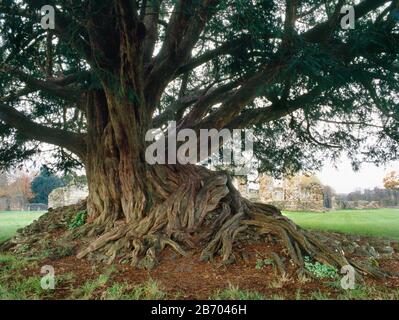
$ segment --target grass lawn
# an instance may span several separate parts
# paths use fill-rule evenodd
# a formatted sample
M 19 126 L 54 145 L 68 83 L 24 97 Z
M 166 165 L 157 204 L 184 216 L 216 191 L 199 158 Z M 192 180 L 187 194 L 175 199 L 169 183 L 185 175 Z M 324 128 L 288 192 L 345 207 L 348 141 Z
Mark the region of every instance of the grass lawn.
M 45 211 L 32 211 L 34 212 L 26 211 L 16 211 L 8 212 L 0 211 L 0 243 L 12 237 L 18 229 L 23 227 L 29 224 L 42 215 Z
M 304 228 L 326 231 L 333 231 L 360 235 L 381 237 L 385 237 L 399 240 L 399 209 L 376 209 L 372 210 L 342 210 L 323 213 L 301 212 L 284 212 L 285 215 Z
M 43 264 L 47 264 L 45 257 L 22 257 L 18 255 L 0 254 L 0 300 L 7 299 L 15 300 L 24 299 L 120 299 L 124 300 L 161 299 L 200 299 L 257 300 L 306 299 L 379 300 L 384 299 L 399 300 L 398 281 L 394 279 L 369 282 L 365 284 L 356 284 L 355 290 L 343 290 L 340 285 L 341 278 L 337 271 L 333 278 L 314 279 L 306 277 L 297 277 L 294 271 L 283 278 L 273 265 L 266 265 L 258 269 L 257 247 L 251 249 L 251 262 L 238 260 L 239 268 L 234 267 L 230 272 L 219 270 L 209 263 L 198 263 L 191 257 L 171 262 L 165 272 L 156 272 L 149 275 L 147 270 L 133 270 L 118 264 L 108 266 L 100 264 L 95 268 L 85 259 L 79 260 L 73 257 L 65 260 L 52 260 L 56 273 L 56 290 L 42 290 L 41 285 L 42 276 L 39 272 Z M 322 230 L 329 230 L 399 239 L 399 209 L 380 209 L 382 210 L 337 211 L 326 213 L 286 212 L 285 214 L 304 227 Z M 14 235 L 15 231 L 36 219 L 44 212 L 0 212 L 0 242 Z M 279 249 L 279 244 L 263 244 L 262 251 L 268 255 Z M 399 264 L 392 263 L 392 271 L 398 271 Z M 238 287 L 243 278 L 248 279 L 244 287 Z M 187 262 L 187 269 L 179 268 Z M 192 265 L 195 265 L 195 272 L 191 272 Z M 182 276 L 182 270 L 187 272 Z
M 284 212 L 285 215 L 304 228 L 328 231 L 333 231 L 361 235 L 381 237 L 385 237 L 399 240 L 399 209 L 376 209 L 372 210 L 342 210 L 323 213 L 303 212 Z M 0 212 L 0 243 L 6 240 L 14 235 L 17 229 L 21 228 L 29 224 L 45 212 Z

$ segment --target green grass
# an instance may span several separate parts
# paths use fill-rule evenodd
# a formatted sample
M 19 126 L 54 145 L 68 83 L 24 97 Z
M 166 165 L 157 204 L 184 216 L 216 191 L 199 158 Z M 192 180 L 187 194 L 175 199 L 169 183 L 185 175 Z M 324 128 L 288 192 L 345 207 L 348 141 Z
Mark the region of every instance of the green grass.
M 133 287 L 129 287 L 126 283 L 115 283 L 104 292 L 102 299 L 109 300 L 161 300 L 166 298 L 166 293 L 160 289 L 159 284 L 155 280 L 149 279 L 148 281 L 139 285 Z
M 210 297 L 210 300 L 265 300 L 265 298 L 261 293 L 254 291 L 243 290 L 238 287 L 231 284 L 228 285 L 230 286 L 226 289 L 221 291 L 221 290 L 217 291 L 214 295 Z
M 326 231 L 332 231 L 369 236 L 384 237 L 399 240 L 399 209 L 375 209 L 371 210 L 342 210 L 323 213 L 303 212 L 285 212 L 283 213 L 295 222 L 305 228 Z M 17 211 L 13 212 L 0 212 L 0 244 L 14 235 L 17 229 L 21 228 L 29 224 L 42 215 L 45 212 L 22 212 Z
M 28 259 L 20 258 L 10 255 L 0 255 L 0 300 L 16 300 L 35 299 L 39 299 L 43 293 L 40 284 L 40 276 L 32 277 L 25 277 L 21 275 L 20 271 L 30 266 L 37 266 L 35 261 Z
M 372 210 L 341 210 L 322 213 L 310 212 L 284 212 L 285 215 L 304 228 L 325 231 L 331 231 L 368 236 L 382 237 L 399 240 L 399 209 L 374 209 Z M 12 237 L 18 229 L 26 226 L 42 215 L 45 211 L 37 211 L 33 212 L 25 211 L 7 211 L 9 212 L 0 211 L 0 243 Z
M 285 215 L 304 228 L 325 231 L 332 231 L 365 236 L 381 237 L 399 240 L 399 209 L 375 209 L 373 210 L 342 210 L 323 213 L 301 212 L 284 212 Z
M 0 211 L 0 243 L 1 243 L 10 238 L 15 234 L 18 229 L 23 227 L 29 224 L 42 215 L 45 211 L 37 211 L 33 212 L 25 211 L 14 211 L 8 212 Z
M 114 267 L 110 267 L 97 277 L 81 283 L 72 272 L 56 275 L 55 290 L 45 290 L 41 288 L 41 275 L 26 276 L 24 272 L 28 267 L 40 271 L 40 262 L 34 259 L 0 254 L 0 300 L 36 300 L 60 298 L 56 293 L 60 290 L 65 291 L 64 299 L 92 299 L 115 300 L 145 300 L 176 299 L 176 294 L 169 295 L 153 278 L 140 284 L 133 285 L 126 282 L 122 283 L 114 282 L 112 278 Z M 340 280 L 326 282 L 320 283 L 324 290 L 317 289 L 303 294 L 302 289 L 296 289 L 295 299 L 300 300 L 327 300 L 331 299 L 348 300 L 399 300 L 399 289 L 383 286 L 358 285 L 354 290 L 342 290 L 340 286 Z M 245 290 L 231 284 L 226 288 L 218 290 L 209 297 L 210 300 L 282 300 L 292 298 L 289 287 L 271 295 L 265 295 L 261 292 L 250 290 Z

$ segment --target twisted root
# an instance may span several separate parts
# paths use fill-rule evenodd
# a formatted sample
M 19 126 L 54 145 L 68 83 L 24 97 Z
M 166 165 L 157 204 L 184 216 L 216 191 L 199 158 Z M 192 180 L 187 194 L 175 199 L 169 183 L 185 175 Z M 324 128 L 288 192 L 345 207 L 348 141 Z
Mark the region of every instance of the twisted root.
M 362 274 L 367 274 L 378 278 L 385 277 L 384 273 L 370 266 L 347 260 L 343 253 L 328 246 L 312 233 L 302 229 L 281 214 L 279 210 L 272 206 L 258 203 L 253 203 L 241 197 L 232 184 L 229 176 L 224 174 L 210 176 L 199 183 L 193 182 L 184 182 L 164 201 L 154 206 L 144 218 L 139 221 L 115 221 L 113 228 L 99 237 L 78 253 L 77 257 L 82 258 L 93 252 L 101 252 L 107 256 L 109 264 L 116 259 L 128 261 L 134 266 L 144 268 L 154 268 L 159 262 L 159 254 L 168 245 L 179 254 L 183 256 L 187 255 L 187 249 L 202 248 L 201 260 L 212 260 L 216 255 L 220 255 L 223 263 L 229 263 L 235 260 L 233 249 L 234 242 L 238 235 L 244 232 L 255 232 L 261 235 L 271 234 L 277 237 L 282 241 L 292 260 L 300 269 L 304 270 L 304 256 L 307 255 L 320 262 L 337 267 L 351 265 Z M 282 273 L 285 268 L 281 265 Z M 102 226 L 102 230 L 109 229 Z

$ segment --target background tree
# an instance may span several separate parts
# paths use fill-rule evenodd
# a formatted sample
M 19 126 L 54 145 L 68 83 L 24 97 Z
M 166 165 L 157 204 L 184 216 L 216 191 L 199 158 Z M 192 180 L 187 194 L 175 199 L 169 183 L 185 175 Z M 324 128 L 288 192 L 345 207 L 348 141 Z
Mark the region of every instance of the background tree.
M 44 167 L 40 170 L 40 174 L 32 180 L 31 185 L 31 189 L 34 195 L 32 199 L 32 203 L 39 203 L 48 204 L 48 197 L 51 192 L 55 189 L 61 187 L 65 185 L 64 181 L 60 178 L 51 173 L 48 168 Z
M 25 210 L 26 205 L 33 196 L 30 186 L 31 182 L 31 176 L 21 171 L 14 173 L 14 177 L 11 179 L 8 173 L 4 172 L 0 175 L 0 198 L 2 198 L 3 205 L 7 211 L 10 210 Z
M 389 173 L 388 173 L 384 179 L 384 186 L 386 189 L 397 190 L 399 189 L 399 173 L 395 172 L 397 171 L 393 171 Z
M 337 201 L 343 209 L 347 208 L 360 207 L 362 206 L 361 202 L 378 202 L 381 207 L 393 207 L 399 205 L 399 190 L 392 190 L 380 188 L 375 188 L 373 189 L 367 189 L 362 191 L 358 191 L 352 192 L 348 194 L 340 194 L 335 197 Z
M 10 200 L 11 205 L 16 209 L 13 210 L 24 210 L 27 203 L 33 198 L 33 194 L 31 190 L 31 184 L 32 178 L 28 174 L 20 172 L 15 179 L 7 188 L 8 197 Z
M 336 265 L 348 264 L 345 258 L 322 245 L 313 235 L 298 228 L 274 207 L 250 203 L 238 194 L 227 175 L 192 165 L 149 165 L 143 160 L 146 147 L 145 134 L 151 127 L 166 129 L 168 120 L 176 120 L 179 129 L 229 129 L 254 128 L 257 139 L 255 149 L 262 171 L 277 174 L 318 168 L 326 156 L 335 159 L 343 152 L 347 153 L 356 168 L 362 160 L 384 162 L 398 157 L 399 124 L 398 91 L 398 31 L 394 13 L 398 1 L 388 0 L 363 0 L 355 5 L 356 29 L 341 30 L 341 10 L 347 1 L 295 0 L 198 0 L 115 0 L 109 1 L 23 0 L 7 0 L 0 3 L 0 27 L 2 31 L 0 47 L 0 140 L 0 166 L 10 166 L 43 150 L 41 143 L 56 145 L 54 165 L 71 167 L 82 164 L 86 171 L 89 186 L 87 235 L 96 239 L 78 254 L 80 258 L 92 252 L 103 252 L 111 258 L 128 259 L 133 265 L 154 266 L 160 251 L 168 244 L 183 255 L 186 248 L 199 247 L 203 249 L 202 259 L 210 259 L 219 252 L 224 262 L 231 261 L 233 241 L 238 234 L 258 231 L 274 233 L 283 240 L 296 264 L 303 266 L 303 253 Z M 43 30 L 38 11 L 43 4 L 56 6 L 55 30 Z
M 324 207 L 327 208 L 332 209 L 334 205 L 334 198 L 336 194 L 335 190 L 330 186 L 326 186 L 323 186 L 323 199 Z
M 87 177 L 84 175 L 79 175 L 75 173 L 72 172 L 67 174 L 62 177 L 62 181 L 63 181 L 65 185 L 72 186 L 70 185 L 81 187 L 87 186 Z
M 0 170 L 0 197 L 5 196 L 7 193 L 7 189 L 9 181 L 8 174 L 5 172 L 1 172 Z
M 8 189 L 7 191 L 8 183 L 8 174 L 5 172 L 1 172 L 0 170 L 0 211 L 9 211 L 10 209 L 10 202 L 8 198 Z

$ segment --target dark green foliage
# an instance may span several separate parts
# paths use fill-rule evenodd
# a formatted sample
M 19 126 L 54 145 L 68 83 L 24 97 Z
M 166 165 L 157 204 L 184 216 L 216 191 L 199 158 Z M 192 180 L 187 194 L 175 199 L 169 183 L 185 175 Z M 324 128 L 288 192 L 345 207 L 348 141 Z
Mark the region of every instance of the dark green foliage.
M 185 90 L 181 90 L 184 73 L 169 83 L 157 106 L 157 113 L 161 113 L 181 98 L 181 94 L 187 96 L 234 81 L 243 81 L 270 63 L 279 63 L 281 70 L 270 83 L 258 89 L 258 97 L 248 102 L 238 116 L 249 114 L 259 108 L 265 108 L 264 114 L 271 112 L 267 107 L 275 107 L 273 112 L 285 109 L 307 92 L 316 92 L 292 110 L 271 120 L 254 122 L 245 127 L 254 127 L 256 135 L 255 152 L 260 161 L 260 169 L 276 176 L 301 170 L 318 169 L 326 158 L 335 160 L 344 153 L 350 158 L 355 169 L 364 161 L 382 163 L 399 158 L 399 59 L 397 10 L 393 1 L 382 2 L 367 15 L 358 18 L 355 30 L 341 30 L 339 18 L 333 23 L 336 27 L 316 41 L 311 41 L 303 36 L 307 31 L 315 29 L 332 17 L 339 1 L 303 0 L 297 2 L 298 21 L 295 28 L 286 30 L 284 23 L 286 0 L 223 0 L 208 9 L 213 13 L 192 51 L 192 59 L 229 43 L 236 43 L 227 53 L 216 56 L 189 73 Z M 53 76 L 77 74 L 77 79 L 71 87 L 84 91 L 90 89 L 102 89 L 101 76 L 107 75 L 109 90 L 126 94 L 130 101 L 136 103 L 140 96 L 128 87 L 126 92 L 121 89 L 119 76 L 107 72 L 100 65 L 88 63 L 84 50 L 71 44 L 79 37 L 89 43 L 87 31 L 81 28 L 91 18 L 109 6 L 109 2 L 55 0 L 51 2 L 60 7 L 65 19 L 70 20 L 65 31 L 66 42 L 54 34 Z M 19 69 L 38 79 L 45 79 L 44 70 L 47 33 L 39 27 L 38 9 L 47 1 L 28 1 L 2 0 L 0 10 L 0 66 L 6 64 Z M 22 111 L 33 120 L 51 127 L 84 134 L 87 130 L 85 114 L 75 103 L 55 96 L 44 90 L 38 90 L 8 103 Z M 42 152 L 43 147 L 0 121 L 0 168 L 9 167 Z M 50 166 L 58 171 L 82 166 L 81 161 L 69 151 L 57 147 L 48 159 Z M 165 0 L 160 7 L 158 45 L 165 39 L 166 24 L 177 1 Z M 25 86 L 10 74 L 0 72 L 0 97 L 10 95 Z M 187 110 L 173 111 L 171 120 L 180 120 Z M 97 48 L 91 48 L 97 61 L 107 58 Z M 138 14 L 144 5 L 154 1 L 136 1 Z M 105 31 L 115 25 L 114 21 L 105 21 Z M 117 49 L 109 46 L 109 55 L 118 56 Z
M 48 195 L 55 189 L 64 186 L 65 184 L 62 179 L 56 176 L 50 172 L 48 168 L 43 167 L 40 172 L 39 176 L 34 179 L 31 184 L 31 189 L 35 196 L 31 201 L 33 203 L 41 203 L 48 204 Z
M 66 174 L 63 178 L 64 183 L 67 185 L 73 185 L 82 186 L 87 185 L 87 177 L 84 175 L 79 175 L 72 173 L 68 173 L 70 174 Z
M 275 266 L 273 265 L 275 264 L 273 259 L 257 259 L 256 262 L 255 269 L 259 270 L 266 266 L 271 265 Z

